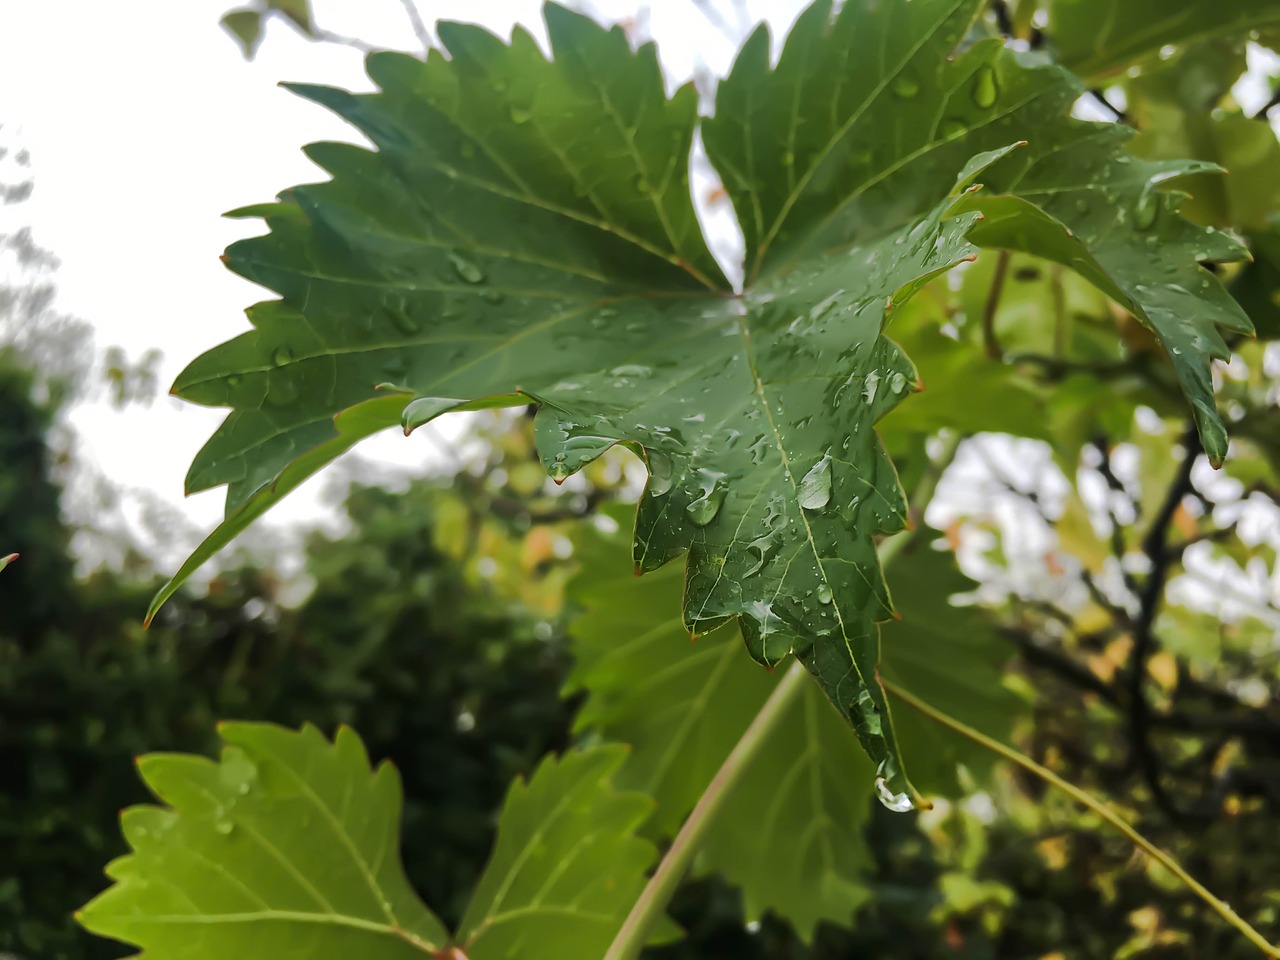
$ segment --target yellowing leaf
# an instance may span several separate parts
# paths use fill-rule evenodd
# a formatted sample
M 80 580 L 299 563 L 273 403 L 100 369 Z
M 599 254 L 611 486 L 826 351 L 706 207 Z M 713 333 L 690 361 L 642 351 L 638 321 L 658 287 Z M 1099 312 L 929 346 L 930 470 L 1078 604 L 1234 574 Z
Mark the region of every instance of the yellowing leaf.
M 1063 512 L 1054 525 L 1060 545 L 1079 561 L 1091 573 L 1100 573 L 1109 554 L 1109 550 L 1097 534 L 1092 524 L 1086 507 L 1078 495 L 1072 492 L 1065 499 Z
M 1164 692 L 1169 693 L 1176 688 L 1178 681 L 1178 666 L 1177 661 L 1173 654 L 1167 651 L 1159 651 L 1150 657 L 1147 664 L 1147 671 L 1150 676 Z

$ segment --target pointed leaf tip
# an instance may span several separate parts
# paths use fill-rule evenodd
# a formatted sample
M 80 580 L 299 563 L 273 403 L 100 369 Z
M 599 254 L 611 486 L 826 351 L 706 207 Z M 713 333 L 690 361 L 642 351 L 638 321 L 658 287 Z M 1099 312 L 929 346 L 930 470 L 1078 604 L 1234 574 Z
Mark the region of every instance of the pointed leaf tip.
M 416 430 L 446 413 L 465 405 L 466 401 L 454 398 L 417 397 L 405 406 L 401 419 L 404 435 L 409 436 Z M 398 389 L 389 384 L 381 384 L 383 388 Z

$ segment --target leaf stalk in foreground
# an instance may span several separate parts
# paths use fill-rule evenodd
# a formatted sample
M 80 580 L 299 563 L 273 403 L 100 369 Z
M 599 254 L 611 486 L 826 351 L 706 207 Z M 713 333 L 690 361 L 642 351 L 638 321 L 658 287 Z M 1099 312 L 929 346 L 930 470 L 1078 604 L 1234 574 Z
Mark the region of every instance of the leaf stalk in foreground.
M 763 745 L 778 720 L 801 693 L 809 679 L 809 673 L 800 662 L 794 661 L 719 769 L 679 831 L 620 929 L 603 960 L 635 960 L 688 870 L 709 828 L 713 825 L 722 806 Z
M 1064 792 L 1109 823 L 1181 881 L 1190 890 L 1270 958 L 1280 958 L 1280 946 L 1273 945 L 1251 925 L 1186 871 L 1175 859 L 1143 836 L 1108 805 L 1017 750 L 989 737 L 930 705 L 891 681 L 882 679 L 883 688 L 894 697 L 927 717 L 1028 771 Z
M 683 824 L 615 938 L 603 960 L 635 960 L 643 949 L 650 932 L 659 920 L 691 865 L 701 843 L 723 805 L 767 739 L 774 726 L 804 689 L 809 674 L 800 662 L 794 660 L 784 676 L 727 757 Z M 879 561 L 886 567 L 923 529 L 923 510 L 931 498 L 941 477 L 954 458 L 962 439 L 958 433 L 944 437 L 943 448 L 919 482 L 911 499 L 910 512 L 921 520 L 914 530 L 887 539 L 878 548 Z

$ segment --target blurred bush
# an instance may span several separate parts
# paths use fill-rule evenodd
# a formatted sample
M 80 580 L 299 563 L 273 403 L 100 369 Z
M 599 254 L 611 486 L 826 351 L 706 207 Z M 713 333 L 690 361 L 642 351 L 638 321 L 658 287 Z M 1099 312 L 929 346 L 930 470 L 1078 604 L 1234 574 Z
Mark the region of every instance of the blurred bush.
M 523 510 L 507 510 L 487 471 L 397 492 L 355 487 L 346 502 L 353 529 L 341 539 L 312 538 L 307 559 L 315 590 L 294 610 L 278 602 L 279 582 L 269 570 L 242 568 L 218 576 L 203 596 L 184 595 L 145 633 L 139 619 L 158 582 L 138 582 L 107 572 L 76 581 L 44 440 L 54 412 L 32 401 L 29 377 L 11 366 L 0 366 L 0 544 L 23 555 L 0 578 L 0 951 L 40 960 L 120 956 L 125 948 L 92 939 L 74 927 L 69 913 L 103 886 L 101 866 L 123 851 L 115 821 L 121 807 L 149 800 L 133 769 L 133 757 L 153 750 L 209 751 L 217 719 L 265 719 L 284 724 L 358 727 L 373 756 L 394 759 L 407 789 L 404 856 L 412 881 L 445 915 L 458 912 L 492 842 L 492 816 L 512 778 L 564 743 L 571 709 L 558 696 L 566 660 L 558 621 L 536 610 L 557 607 L 562 564 L 536 545 L 557 535 Z M 484 554 L 505 550 L 527 555 L 518 597 L 483 574 L 498 569 Z M 557 523 L 587 506 L 570 496 L 558 498 Z

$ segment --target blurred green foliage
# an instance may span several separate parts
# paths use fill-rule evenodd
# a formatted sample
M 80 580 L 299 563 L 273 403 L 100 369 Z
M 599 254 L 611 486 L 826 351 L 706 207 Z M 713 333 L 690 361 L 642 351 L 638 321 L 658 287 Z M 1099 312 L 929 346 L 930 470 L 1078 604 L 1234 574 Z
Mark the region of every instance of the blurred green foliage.
M 475 571 L 487 550 L 505 548 L 527 554 L 523 590 L 556 592 L 553 554 L 528 543 L 547 539 L 523 508 L 504 515 L 493 499 L 506 496 L 470 473 L 453 482 L 416 484 L 403 493 L 357 487 L 346 500 L 353 530 L 339 539 L 312 538 L 307 555 L 315 589 L 296 610 L 279 604 L 277 578 L 268 570 L 241 568 L 220 575 L 200 598 L 185 594 L 145 633 L 139 621 L 156 582 L 135 582 L 107 572 L 75 581 L 44 439 L 53 413 L 29 400 L 27 375 L 6 367 L 0 374 L 0 446 L 6 462 L 0 494 L 0 541 L 24 555 L 0 577 L 0 938 L 0 950 L 39 960 L 118 956 L 124 948 L 89 936 L 72 925 L 70 912 L 102 887 L 101 865 L 124 851 L 114 819 L 123 807 L 148 799 L 131 766 L 135 755 L 158 750 L 206 752 L 215 745 L 214 723 L 221 719 L 267 719 L 294 727 L 308 720 L 331 732 L 339 723 L 357 726 L 374 757 L 393 757 L 403 774 L 407 796 L 404 855 L 412 882 L 448 921 L 454 921 L 491 846 L 494 814 L 511 779 L 566 742 L 570 708 L 558 695 L 567 663 L 559 623 Z

